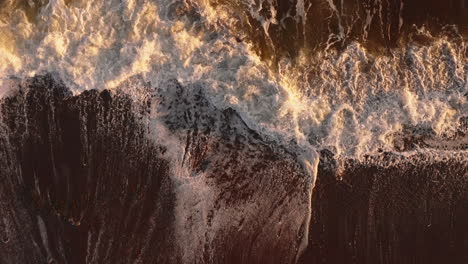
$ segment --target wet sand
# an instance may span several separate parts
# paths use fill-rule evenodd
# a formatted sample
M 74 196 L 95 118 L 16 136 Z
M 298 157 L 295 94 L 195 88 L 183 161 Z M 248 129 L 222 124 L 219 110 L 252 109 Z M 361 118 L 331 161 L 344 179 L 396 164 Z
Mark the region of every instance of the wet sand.
M 144 262 L 171 263 L 183 262 L 180 245 L 193 243 L 190 236 L 182 238 L 175 233 L 177 200 L 169 162 L 163 157 L 166 149 L 149 141 L 130 100 L 124 96 L 113 95 L 107 91 L 89 91 L 73 97 L 63 85 L 46 76 L 33 79 L 15 95 L 2 101 L 1 174 L 0 188 L 2 220 L 0 224 L 0 258 L 3 263 L 124 263 L 136 260 Z M 312 199 L 312 215 L 307 246 L 299 263 L 465 263 L 468 259 L 468 165 L 466 160 L 451 158 L 435 161 L 424 155 L 403 159 L 387 153 L 366 164 L 346 160 L 340 167 L 329 151 L 322 151 L 317 180 Z M 176 115 L 165 124 L 175 132 L 182 126 L 192 127 L 191 138 L 186 147 L 188 161 L 193 172 L 207 172 L 209 181 L 223 191 L 215 198 L 215 205 L 208 216 L 207 229 L 225 207 L 240 208 L 251 203 L 259 204 L 254 211 L 241 211 L 242 219 L 227 218 L 223 229 L 196 254 L 199 263 L 294 263 L 301 240 L 301 224 L 294 215 L 303 208 L 293 201 L 300 201 L 307 185 L 307 178 L 293 154 L 265 140 L 246 126 L 233 110 L 220 112 L 202 112 L 207 103 L 201 98 L 192 100 L 199 120 L 194 123 Z M 197 228 L 197 214 L 193 214 L 186 228 Z M 181 89 L 181 95 L 179 105 L 186 101 Z M 141 114 L 147 110 L 143 105 Z

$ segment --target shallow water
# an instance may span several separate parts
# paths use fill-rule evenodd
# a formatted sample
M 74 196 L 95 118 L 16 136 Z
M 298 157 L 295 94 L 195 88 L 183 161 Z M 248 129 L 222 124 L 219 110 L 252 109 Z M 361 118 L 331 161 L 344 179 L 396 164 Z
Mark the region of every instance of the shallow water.
M 15 190 L 4 196 L 4 232 L 15 234 L 14 246 L 1 252 L 7 263 L 26 262 L 19 256 L 28 251 L 32 259 L 51 259 L 66 262 L 77 253 L 84 262 L 106 263 L 120 258 L 129 260 L 191 263 L 238 262 L 294 262 L 315 252 L 320 256 L 329 254 L 314 248 L 314 208 L 321 208 L 325 198 L 314 205 L 314 185 L 317 178 L 354 179 L 352 167 L 364 166 L 363 178 L 375 178 L 374 169 L 382 170 L 378 175 L 393 175 L 392 170 L 403 170 L 395 179 L 405 179 L 414 172 L 416 178 L 425 179 L 425 167 L 435 166 L 451 182 L 461 181 L 460 190 L 449 190 L 465 205 L 468 116 L 468 63 L 466 39 L 468 27 L 468 4 L 463 1 L 422 1 L 384 0 L 210 1 L 146 0 L 78 1 L 5 1 L 0 1 L 0 87 L 3 190 Z M 402 252 L 397 247 L 389 246 L 396 253 L 387 255 L 358 247 L 371 253 L 354 258 L 357 264 L 388 256 L 382 263 L 397 263 Z M 143 229 L 149 234 L 129 238 L 136 244 L 126 254 L 123 241 L 113 237 L 116 232 L 136 232 L 141 221 L 149 221 Z M 89 221 L 81 231 L 72 229 L 77 220 Z M 21 225 L 38 232 L 29 236 L 18 231 Z M 114 208 L 102 217 L 97 216 L 100 208 Z M 133 219 L 132 206 L 142 211 Z M 331 153 L 332 159 L 324 162 L 323 153 Z M 420 256 L 426 259 L 429 249 L 425 247 Z M 336 167 L 333 171 L 322 170 L 331 164 Z M 92 242 L 66 242 L 66 238 Z M 440 203 L 456 203 L 453 197 Z M 404 188 L 396 182 L 392 185 L 397 190 Z M 156 204 L 145 210 L 152 198 Z M 49 229 L 56 224 L 62 226 L 60 230 Z M 158 197 L 148 198 L 149 193 L 156 192 Z M 247 252 L 242 242 L 251 243 Z M 156 253 L 149 253 L 155 242 Z M 336 214 L 333 208 L 323 212 Z M 109 229 L 101 228 L 108 220 Z M 132 174 L 139 175 L 132 184 Z

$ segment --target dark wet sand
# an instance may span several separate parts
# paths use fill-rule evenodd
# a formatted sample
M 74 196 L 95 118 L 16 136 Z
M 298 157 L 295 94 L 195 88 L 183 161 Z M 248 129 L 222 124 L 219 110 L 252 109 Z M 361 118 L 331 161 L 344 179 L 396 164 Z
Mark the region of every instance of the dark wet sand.
M 169 169 L 170 164 L 161 155 L 167 150 L 149 141 L 128 97 L 112 95 L 108 92 L 88 91 L 75 98 L 49 76 L 34 79 L 16 95 L 4 101 L 1 107 L 4 119 L 0 141 L 0 211 L 0 263 L 126 263 L 140 258 L 145 263 L 182 263 L 176 247 L 180 241 L 173 235 L 175 196 Z M 299 263 L 456 263 L 468 263 L 468 161 L 457 161 L 451 158 L 434 163 L 425 156 L 397 160 L 393 155 L 381 154 L 382 164 L 394 163 L 389 167 L 346 162 L 338 180 L 332 154 L 324 150 L 313 195 L 313 213 L 308 246 Z M 275 229 L 278 221 L 288 222 L 288 215 L 297 209 L 288 201 L 303 194 L 307 181 L 293 155 L 269 142 L 263 141 L 259 135 L 245 127 L 239 126 L 242 122 L 232 109 L 221 113 L 200 111 L 207 106 L 203 99 L 194 98 L 198 126 L 176 115 L 167 121 L 168 128 L 175 130 L 186 125 L 194 129 L 185 150 L 192 154 L 188 161 L 193 171 L 210 171 L 210 179 L 224 191 L 216 202 L 234 207 L 249 202 L 261 201 L 257 213 L 238 223 L 240 228 L 227 228 L 196 257 L 200 263 L 289 263 L 294 262 L 297 247 L 301 240 L 294 225 L 287 225 L 282 229 Z M 273 195 L 275 204 L 261 203 Z M 179 105 L 185 101 L 182 89 L 181 94 Z M 212 129 L 218 126 L 221 135 Z
M 17 94 L 4 100 L 0 108 L 4 119 L 0 140 L 0 211 L 2 216 L 0 230 L 0 263 L 130 263 L 140 259 L 144 263 L 183 263 L 180 245 L 187 244 L 196 249 L 193 236 L 204 236 L 204 227 L 197 231 L 197 211 L 188 206 L 186 226 L 175 226 L 176 191 L 169 162 L 163 157 L 168 149 L 149 140 L 138 113 L 144 115 L 150 106 L 143 102 L 140 110 L 130 103 L 130 99 L 123 95 L 112 95 L 107 91 L 88 91 L 73 97 L 63 85 L 48 75 L 28 80 Z M 208 231 L 214 215 L 224 207 L 242 207 L 246 204 L 256 203 L 260 206 L 255 213 L 246 211 L 241 215 L 226 220 L 226 227 L 215 235 L 212 242 L 205 242 L 200 252 L 194 252 L 194 261 L 198 263 L 291 263 L 303 238 L 297 235 L 304 226 L 288 220 L 279 228 L 276 223 L 296 210 L 295 202 L 305 195 L 308 181 L 294 155 L 279 147 L 266 142 L 254 131 L 249 129 L 232 109 L 217 111 L 198 93 L 187 99 L 182 87 L 174 84 L 173 90 L 179 95 L 173 101 L 162 99 L 161 104 L 172 112 L 164 122 L 170 131 L 189 128 L 184 160 L 194 172 L 205 172 L 207 180 L 221 189 L 205 219 Z M 178 237 L 175 230 L 188 233 L 186 237 Z M 239 222 L 235 225 L 230 224 L 234 220 Z
M 388 167 L 348 163 L 338 180 L 331 166 L 321 166 L 318 179 L 313 196 L 313 209 L 309 248 L 303 257 L 301 263 L 360 263 L 468 263 L 468 160 L 459 160 L 448 158 L 442 161 L 431 161 L 428 156 L 420 155 L 411 158 L 398 160 L 396 165 Z M 388 154 L 382 154 L 388 156 L 382 160 L 390 162 L 393 158 Z M 323 162 L 327 159 L 328 154 L 324 154 Z

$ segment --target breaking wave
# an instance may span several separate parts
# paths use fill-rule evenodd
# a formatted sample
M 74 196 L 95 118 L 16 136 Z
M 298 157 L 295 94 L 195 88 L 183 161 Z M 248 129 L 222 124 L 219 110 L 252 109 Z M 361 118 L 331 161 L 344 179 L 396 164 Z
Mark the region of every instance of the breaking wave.
M 467 9 L 464 1 L 452 1 L 443 5 L 431 0 L 429 6 L 445 8 L 438 13 L 424 15 L 415 4 L 402 1 L 349 1 L 317 0 L 277 1 L 116 0 L 104 1 L 60 0 L 20 1 L 9 0 L 0 2 L 0 97 L 4 105 L 12 98 L 34 98 L 34 87 L 60 87 L 64 94 L 52 95 L 49 107 L 70 111 L 61 101 L 68 102 L 87 113 L 96 102 L 96 109 L 107 109 L 95 90 L 105 96 L 130 99 L 129 108 L 147 141 L 136 145 L 152 144 L 164 150 L 144 150 L 169 162 L 173 192 L 177 203 L 174 207 L 176 231 L 167 235 L 178 240 L 181 260 L 187 263 L 214 261 L 212 255 L 197 256 L 196 252 L 214 250 L 211 245 L 220 238 L 211 234 L 232 233 L 236 224 L 253 223 L 254 212 L 271 204 L 269 190 L 263 189 L 258 193 L 246 191 L 248 198 L 240 205 L 229 207 L 230 198 L 223 195 L 223 180 L 212 179 L 216 167 L 231 168 L 232 164 L 213 154 L 230 153 L 231 144 L 252 145 L 253 150 L 238 155 L 258 155 L 264 159 L 285 159 L 284 164 L 278 166 L 283 172 L 296 174 L 288 178 L 268 179 L 266 183 L 254 177 L 235 183 L 243 186 L 250 181 L 257 187 L 277 189 L 272 199 L 289 199 L 278 212 L 272 209 L 271 217 L 281 223 L 283 214 L 294 220 L 287 223 L 294 234 L 283 234 L 278 226 L 277 235 L 286 241 L 294 241 L 294 249 L 288 252 L 283 245 L 275 245 L 286 261 L 297 260 L 307 246 L 312 205 L 311 198 L 320 158 L 328 152 L 340 166 L 333 173 L 341 174 L 350 161 L 371 166 L 389 167 L 422 157 L 435 163 L 448 158 L 465 167 L 468 138 L 468 48 L 466 43 Z M 256 164 L 243 161 L 248 173 L 233 169 L 232 174 L 255 174 Z M 51 109 L 59 132 L 63 125 L 59 111 Z M 8 108 L 4 106 L 1 121 L 8 131 Z M 272 241 L 270 235 L 260 232 L 258 241 Z M 80 129 L 99 130 L 85 121 Z M 217 139 L 203 141 L 202 131 Z M 20 107 L 18 111 L 43 111 L 36 108 Z M 209 142 L 217 140 L 231 143 L 221 146 Z M 279 182 L 298 186 L 282 189 Z M 28 117 L 14 122 L 28 123 Z M 84 217 L 67 212 L 73 218 Z M 86 103 L 73 97 L 91 100 Z M 272 152 L 276 158 L 268 157 L 267 152 Z M 228 175 L 224 181 L 233 184 Z M 85 146 L 88 139 L 80 138 Z

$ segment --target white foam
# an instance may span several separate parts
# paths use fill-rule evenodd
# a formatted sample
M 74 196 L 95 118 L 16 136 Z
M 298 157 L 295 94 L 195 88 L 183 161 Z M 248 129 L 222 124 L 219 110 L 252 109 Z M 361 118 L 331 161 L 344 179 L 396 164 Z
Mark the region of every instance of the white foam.
M 51 0 L 39 11 L 34 24 L 30 22 L 22 10 L 14 10 L 0 22 L 0 75 L 1 79 L 0 96 L 6 96 L 11 85 L 10 76 L 22 78 L 46 72 L 56 73 L 75 94 L 90 89 L 120 88 L 136 100 L 148 99 L 148 92 L 126 83 L 130 77 L 136 76 L 155 87 L 163 87 L 168 80 L 176 79 L 184 86 L 201 86 L 210 101 L 220 109 L 234 107 L 250 127 L 287 147 L 292 140 L 303 149 L 294 152 L 309 153 L 302 163 L 311 165 L 310 174 L 316 173 L 317 159 L 315 149 L 330 148 L 338 157 L 357 158 L 383 150 L 394 151 L 394 135 L 402 132 L 405 126 L 431 128 L 437 135 L 449 135 L 454 133 L 458 120 L 468 112 L 466 99 L 468 72 L 465 44 L 457 45 L 441 39 L 426 47 L 412 46 L 405 50 L 394 50 L 392 56 L 374 57 L 356 42 L 341 53 L 330 50 L 319 53 L 313 58 L 302 56 L 297 66 L 285 60 L 280 62 L 278 71 L 273 71 L 257 56 L 248 43 L 238 42 L 229 27 L 236 23 L 229 10 L 212 7 L 208 1 L 148 0 L 118 0 L 74 1 L 68 6 L 61 0 Z M 179 196 L 178 218 L 182 227 L 187 215 L 199 209 L 197 215 L 201 217 L 211 205 L 215 190 L 200 177 L 190 177 L 183 166 L 173 168 Z M 167 156 L 180 165 L 180 138 L 165 131 L 158 118 L 159 113 L 153 112 L 148 122 L 156 140 L 169 148 Z M 273 8 L 269 19 L 261 16 L 252 3 L 250 12 L 263 26 L 267 35 L 269 23 L 277 23 Z M 178 235 L 194 237 L 186 243 L 207 241 L 196 228 L 203 228 L 203 222 L 199 222 L 195 227 Z M 306 20 L 303 1 L 298 1 L 297 9 L 302 21 Z M 337 12 L 337 8 L 329 1 L 331 8 Z M 192 256 L 190 252 L 184 252 L 184 257 Z M 185 250 L 198 250 L 187 246 Z
M 395 51 L 393 57 L 374 57 L 358 44 L 353 44 L 340 55 L 330 50 L 317 55 L 315 66 L 312 58 L 302 58 L 303 67 L 293 67 L 287 62 L 280 63 L 280 73 L 273 72 L 253 53 L 247 43 L 239 43 L 229 34 L 229 26 L 232 22 L 228 12 L 211 7 L 208 2 L 194 2 L 189 5 L 180 1 L 158 0 L 111 1 L 73 2 L 68 6 L 61 0 L 53 0 L 41 8 L 35 24 L 30 23 L 22 10 L 15 10 L 8 19 L 3 19 L 0 28 L 8 40 L 1 43 L 0 73 L 3 78 L 10 76 L 24 77 L 46 72 L 56 72 L 75 93 L 88 89 L 116 88 L 131 76 L 139 75 L 155 87 L 170 79 L 176 79 L 184 85 L 200 83 L 215 104 L 221 108 L 234 107 L 251 126 L 280 140 L 312 138 L 313 146 L 331 148 L 339 155 L 354 157 L 381 149 L 392 150 L 392 134 L 401 130 L 404 125 L 429 126 L 438 134 L 453 133 L 457 121 L 467 107 L 463 94 L 467 89 L 464 49 L 442 39 L 428 47 L 413 46 L 404 51 Z M 403 60 L 411 61 L 411 67 L 402 66 Z M 273 15 L 268 23 L 276 23 Z M 310 75 L 313 69 L 318 75 Z

